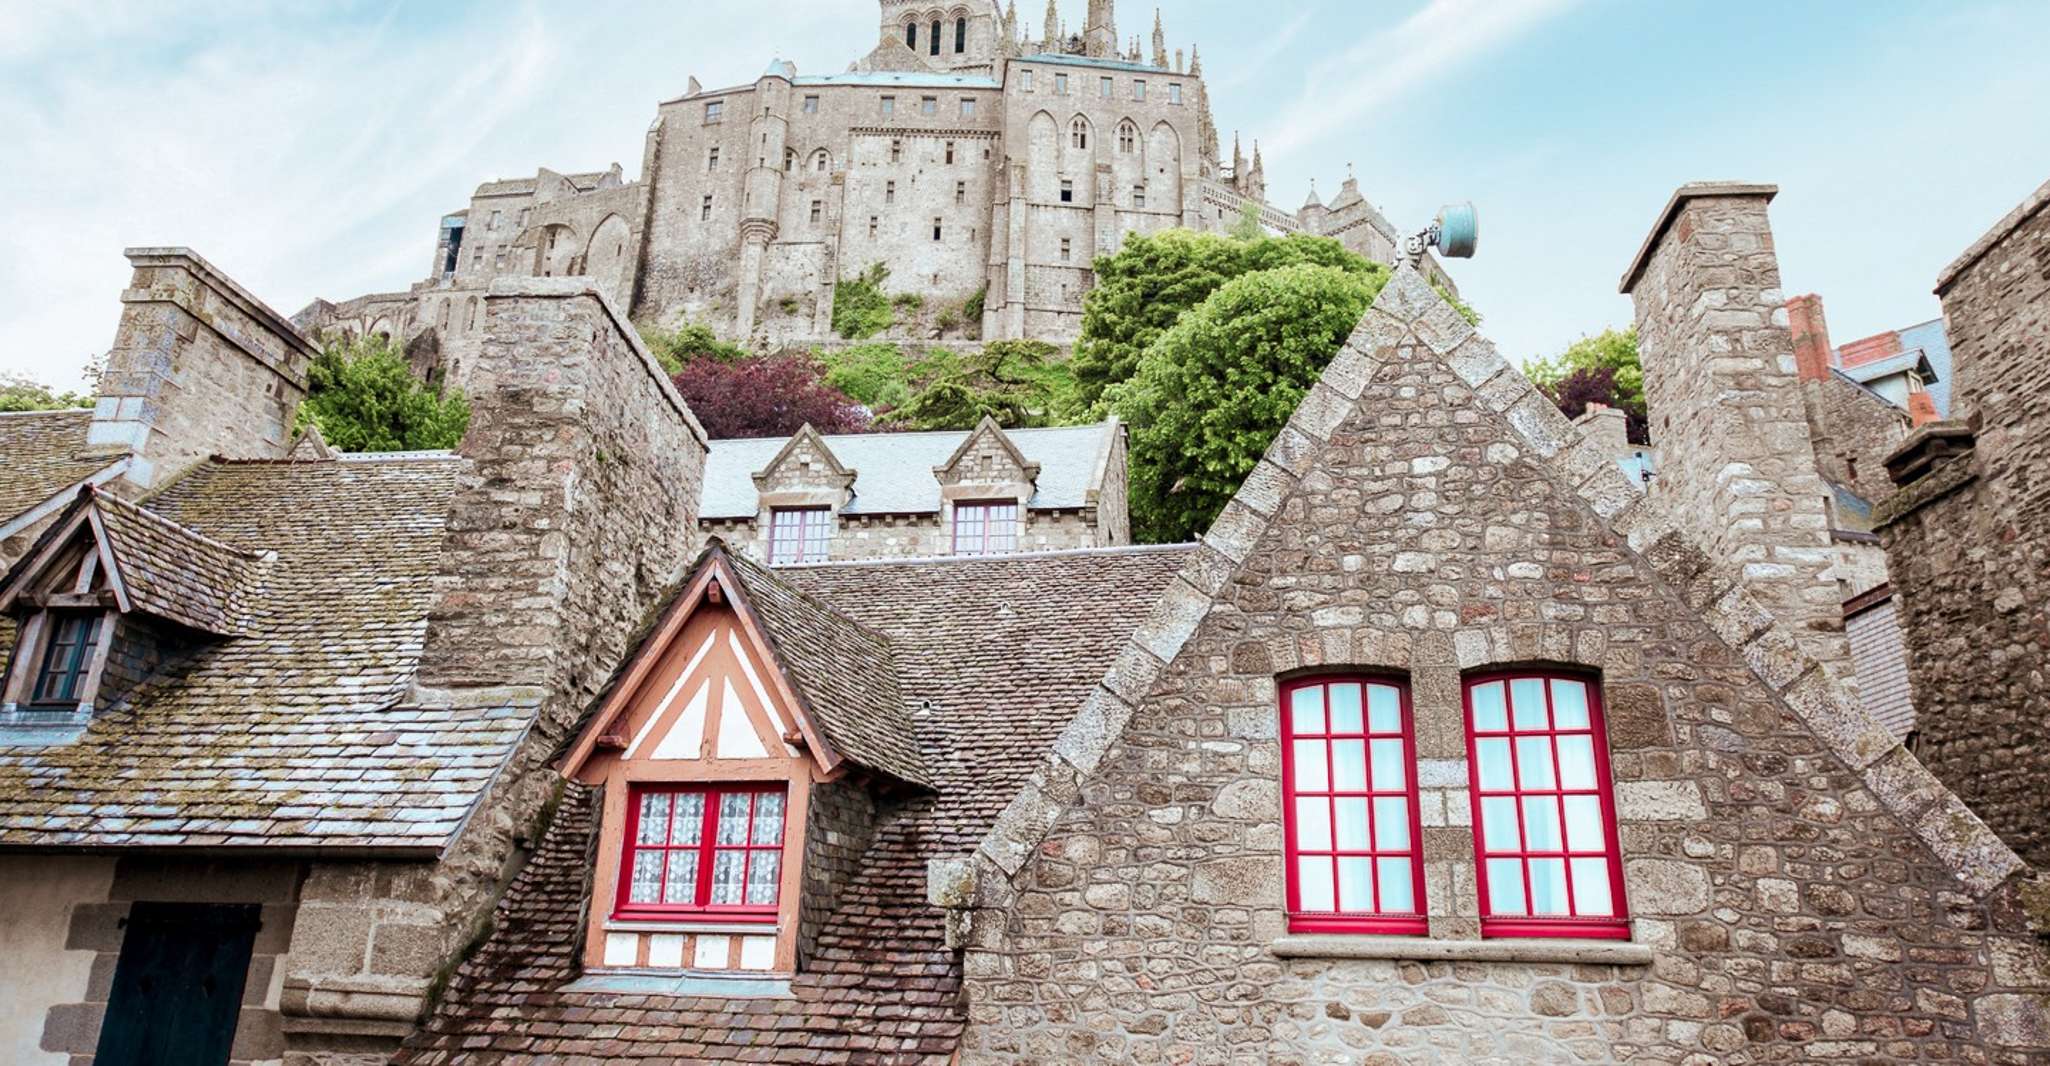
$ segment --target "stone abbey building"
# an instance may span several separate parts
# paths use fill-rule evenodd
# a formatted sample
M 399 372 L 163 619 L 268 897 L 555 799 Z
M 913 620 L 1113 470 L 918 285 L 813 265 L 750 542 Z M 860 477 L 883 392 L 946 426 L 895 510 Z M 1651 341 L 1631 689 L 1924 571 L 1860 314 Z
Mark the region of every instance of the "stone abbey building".
M 939 310 L 983 309 L 966 336 L 1068 341 L 1077 334 L 1094 258 L 1117 251 L 1126 234 L 1172 228 L 1228 230 L 1251 211 L 1269 231 L 1325 234 L 1375 261 L 1391 262 L 1401 236 L 1349 177 L 1328 206 L 1314 195 L 1296 212 L 1272 206 L 1257 143 L 1249 160 L 1235 138 L 1225 158 L 1196 48 L 1170 50 L 1157 12 L 1149 45 L 1119 36 L 1111 0 L 1091 0 L 1080 31 L 1066 31 L 1052 2 L 1037 28 L 989 0 L 880 0 L 875 45 L 842 73 L 808 73 L 779 58 L 751 81 L 706 88 L 693 76 L 684 95 L 659 103 L 646 139 L 639 180 L 625 181 L 619 168 L 485 182 L 464 208 L 442 217 L 429 276 L 410 290 L 309 307 L 296 320 L 309 330 L 336 327 L 403 338 L 421 361 L 458 372 L 479 341 L 483 291 L 499 277 L 580 275 L 592 277 L 636 321 L 708 323 L 723 336 L 774 346 L 827 340 L 836 285 L 880 264 L 891 290 L 920 294 L 929 310 L 913 335 L 926 340 Z M 1423 268 L 1448 289 L 1451 281 L 1428 260 Z

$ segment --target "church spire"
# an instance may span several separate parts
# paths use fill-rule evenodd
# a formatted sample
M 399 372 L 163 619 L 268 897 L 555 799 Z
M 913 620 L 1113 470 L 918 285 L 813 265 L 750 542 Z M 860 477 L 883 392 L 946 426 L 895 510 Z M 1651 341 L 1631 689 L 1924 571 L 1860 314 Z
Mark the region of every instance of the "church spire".
M 1152 62 L 1155 67 L 1161 69 L 1169 69 L 1168 55 L 1166 47 L 1164 29 L 1160 9 L 1156 8 L 1154 25 L 1152 33 Z
M 1201 78 L 1202 70 L 1198 46 L 1192 43 L 1189 50 L 1190 57 L 1188 70 L 1189 76 Z
M 1047 44 L 1047 51 L 1058 51 L 1058 43 L 1060 39 L 1059 15 L 1055 0 L 1047 0 L 1044 18 L 1044 39 Z

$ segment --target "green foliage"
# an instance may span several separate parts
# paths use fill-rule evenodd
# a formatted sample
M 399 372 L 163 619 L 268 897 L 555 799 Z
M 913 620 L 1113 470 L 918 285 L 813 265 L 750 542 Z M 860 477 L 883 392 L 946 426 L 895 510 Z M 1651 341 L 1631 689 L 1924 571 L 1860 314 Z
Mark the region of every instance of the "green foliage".
M 778 306 L 784 315 L 793 315 L 797 313 L 801 305 L 800 301 L 795 296 L 785 296 L 778 300 Z
M 888 268 L 878 261 L 858 275 L 840 280 L 836 285 L 831 320 L 834 331 L 848 340 L 864 340 L 888 329 L 895 322 L 890 299 L 883 293 L 883 285 L 888 276 Z
M 915 314 L 924 307 L 924 297 L 918 294 L 907 292 L 901 292 L 890 296 L 890 304 L 893 309 L 908 314 Z
M 1234 278 L 1287 265 L 1308 264 L 1341 269 L 1378 289 L 1388 276 L 1387 268 L 1347 250 L 1335 239 L 1304 235 L 1241 239 L 1179 229 L 1128 237 L 1118 254 L 1101 258 L 1095 263 L 1096 283 L 1085 299 L 1082 330 L 1072 365 L 1076 382 L 1074 417 L 1081 421 L 1101 417 L 1107 410 L 1104 391 L 1136 373 L 1145 349 L 1183 317 Z
M 897 344 L 889 342 L 870 342 L 822 354 L 818 358 L 826 366 L 825 383 L 874 412 L 886 411 L 902 405 L 911 396 L 911 364 Z
M 942 308 L 935 318 L 935 326 L 943 332 L 954 330 L 961 325 L 961 319 L 959 313 L 952 307 Z
M 704 357 L 729 362 L 749 357 L 750 353 L 743 346 L 720 340 L 710 326 L 687 321 L 672 331 L 653 326 L 638 326 L 643 341 L 666 371 L 673 375 L 689 363 Z
M 954 430 L 974 428 L 986 414 L 1008 429 L 1058 424 L 1059 412 L 1069 407 L 1067 395 L 1074 385 L 1067 363 L 1054 360 L 1059 349 L 1040 341 L 1008 340 L 992 342 L 965 357 L 946 349 L 933 349 L 912 371 L 919 383 L 906 401 L 879 419 L 879 425 L 909 430 Z
M 445 394 L 415 378 L 401 350 L 389 339 L 375 335 L 356 339 L 327 338 L 309 369 L 309 393 L 298 410 L 298 426 L 317 425 L 328 444 L 345 451 L 371 452 L 451 448 L 460 442 L 470 420 L 470 405 L 460 393 Z
M 979 324 L 984 316 L 986 306 L 987 290 L 986 286 L 973 293 L 963 304 L 961 314 L 964 321 Z
M 13 412 L 89 408 L 93 406 L 95 398 L 92 394 L 71 391 L 57 392 L 49 387 L 24 376 L 0 373 L 0 412 Z
M 1306 262 L 1248 273 L 1228 281 L 1147 347 L 1136 376 L 1108 390 L 1107 403 L 1131 425 L 1129 500 L 1135 540 L 1151 543 L 1190 540 L 1202 533 L 1240 485 L 1384 285 L 1389 274 Z
M 1575 370 L 1593 371 L 1606 370 L 1614 373 L 1614 388 L 1618 406 L 1627 413 L 1642 417 L 1646 412 L 1637 333 L 1634 325 L 1624 330 L 1608 329 L 1594 336 L 1584 336 L 1553 356 L 1532 361 L 1525 365 L 1525 373 L 1535 385 L 1554 395 L 1565 379 Z
M 1243 241 L 1255 241 L 1268 237 L 1267 231 L 1262 223 L 1257 205 L 1254 201 L 1248 200 L 1242 204 L 1240 215 L 1228 233 L 1233 239 Z
M 1444 300 L 1472 326 L 1478 326 L 1482 320 L 1481 314 L 1439 282 L 1433 279 L 1429 284 L 1439 297 Z

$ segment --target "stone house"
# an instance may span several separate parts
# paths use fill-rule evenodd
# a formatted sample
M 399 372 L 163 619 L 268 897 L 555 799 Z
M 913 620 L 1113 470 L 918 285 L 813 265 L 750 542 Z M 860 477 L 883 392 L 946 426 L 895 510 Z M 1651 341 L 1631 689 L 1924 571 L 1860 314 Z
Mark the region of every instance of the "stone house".
M 988 417 L 975 430 L 892 434 L 820 435 L 808 425 L 790 438 L 713 440 L 707 460 L 699 528 L 757 559 L 777 565 L 838 560 L 966 555 L 1120 546 L 1129 543 L 1124 430 L 1114 418 L 1095 425 L 1004 430 Z
M 2050 969 L 2023 900 L 2032 871 L 1859 707 L 1737 559 L 1709 553 L 1410 269 L 1402 268 L 1199 545 L 763 568 L 714 538 L 551 764 L 566 784 L 555 819 L 402 1061 L 1391 1062 L 1865 1060 L 2032 1062 L 2050 1053 Z M 1751 193 L 1696 191 L 1654 234 L 1645 275 L 1676 359 L 1725 328 L 1769 329 L 1778 293 L 1752 288 L 1759 324 L 1707 318 L 1687 293 L 1737 275 L 1689 236 L 1763 214 Z
M 1948 419 L 1923 425 L 1885 461 L 1898 491 L 1880 505 L 1874 518 L 1886 549 L 1907 646 L 1910 684 L 1929 769 L 1967 800 L 2025 856 L 2038 863 L 2050 860 L 2050 801 L 2042 784 L 2050 767 L 2050 707 L 2043 682 L 2050 659 L 2050 508 L 2050 331 L 2050 183 L 2037 189 L 1943 271 L 1936 283 L 1955 363 Z
M 584 279 L 504 279 L 485 292 L 485 338 L 469 381 L 474 418 L 461 452 L 346 456 L 290 432 L 313 349 L 290 324 L 187 249 L 131 249 L 134 272 L 94 411 L 0 417 L 0 500 L 10 515 L 0 605 L 0 910 L 6 913 L 0 1057 L 14 1063 L 163 1062 L 352 1064 L 384 1061 L 414 1025 L 453 957 L 501 891 L 555 790 L 533 769 L 575 721 L 648 606 L 689 561 L 690 537 L 646 537 L 647 529 L 695 529 L 705 435 L 612 301 Z

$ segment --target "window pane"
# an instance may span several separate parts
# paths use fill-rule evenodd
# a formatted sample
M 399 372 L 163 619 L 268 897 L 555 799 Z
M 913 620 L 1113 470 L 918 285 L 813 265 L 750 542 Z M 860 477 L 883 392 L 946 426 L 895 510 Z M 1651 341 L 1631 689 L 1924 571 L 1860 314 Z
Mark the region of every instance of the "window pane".
M 1398 739 L 1376 739 L 1371 741 L 1373 787 L 1377 790 L 1398 790 L 1407 788 L 1406 765 L 1403 740 Z
M 1294 690 L 1291 694 L 1291 730 L 1298 735 L 1324 734 L 1325 730 L 1325 721 L 1323 709 L 1323 686 L 1305 686 Z
M 1505 796 L 1500 797 L 1486 797 L 1481 800 L 1482 841 L 1484 850 L 1495 852 L 1521 851 L 1518 829 L 1516 798 Z
M 1353 739 L 1332 741 L 1332 774 L 1334 790 L 1345 791 L 1363 791 L 1367 789 L 1366 741 Z M 1382 782 L 1377 764 L 1376 787 L 1389 787 Z M 1383 742 L 1376 741 L 1377 746 Z
M 1521 859 L 1488 859 L 1486 865 L 1488 884 L 1488 913 L 1494 915 L 1518 915 L 1526 913 L 1524 899 Z
M 750 842 L 757 845 L 776 845 L 781 843 L 783 824 L 785 797 L 780 793 L 765 793 L 759 795 L 756 801 Z
M 1604 830 L 1598 797 L 1590 795 L 1564 797 L 1564 812 L 1566 836 L 1569 849 L 1575 851 L 1600 851 L 1605 849 Z
M 671 805 L 671 795 L 667 793 L 643 793 L 640 798 L 637 820 L 636 843 L 660 845 L 666 842 Z
M 1304 856 L 1297 859 L 1298 879 L 1298 891 L 1300 908 L 1307 911 L 1330 911 L 1334 909 L 1333 860 L 1328 856 Z
M 701 842 L 702 836 L 705 797 L 703 793 L 691 792 L 675 794 L 674 799 L 674 815 L 672 823 L 670 841 L 672 845 L 695 845 Z
M 723 850 L 716 851 L 710 900 L 711 904 L 726 905 L 742 903 L 742 884 L 746 854 L 745 849 L 733 850 Z
M 747 793 L 728 793 L 721 796 L 715 842 L 719 844 L 742 844 L 747 838 L 749 808 L 751 795 Z
M 1293 742 L 1294 785 L 1299 792 L 1319 792 L 1328 790 L 1328 779 L 1326 765 L 1326 742 L 1322 740 L 1298 740 Z
M 749 866 L 746 893 L 746 902 L 751 905 L 771 905 L 776 902 L 778 894 L 778 880 L 780 876 L 780 852 L 771 850 L 755 851 Z
M 1368 800 L 1363 797 L 1341 797 L 1335 800 L 1336 812 L 1336 845 L 1338 849 L 1364 851 L 1370 848 L 1368 821 Z
M 1570 913 L 1567 894 L 1565 860 L 1554 858 L 1529 860 L 1530 886 L 1530 912 L 1535 915 L 1565 915 Z
M 1525 837 L 1525 851 L 1563 851 L 1563 841 L 1557 800 L 1552 795 L 1524 797 L 1522 801 Z
M 1369 706 L 1369 725 L 1373 732 L 1400 732 L 1402 725 L 1401 720 L 1399 691 L 1393 687 L 1384 685 L 1368 685 L 1367 689 Z
M 1485 790 L 1510 790 L 1515 786 L 1511 766 L 1509 741 L 1505 738 L 1483 738 L 1475 742 L 1480 787 Z
M 1514 721 L 1517 730 L 1546 728 L 1547 718 L 1545 707 L 1545 682 L 1538 678 L 1518 678 L 1510 682 Z
M 1589 734 L 1559 735 L 1557 742 L 1560 782 L 1564 789 L 1595 789 L 1596 783 L 1592 738 Z
M 630 902 L 641 903 L 657 903 L 660 899 L 664 852 L 658 850 L 635 852 L 629 895 Z
M 1571 861 L 1575 909 L 1577 914 L 1584 916 L 1612 916 L 1614 912 L 1606 858 L 1576 858 Z
M 694 850 L 672 850 L 667 853 L 667 881 L 663 894 L 663 903 L 688 905 L 696 902 L 698 852 Z
M 1406 797 L 1392 797 L 1377 797 L 1374 801 L 1374 815 L 1376 851 L 1406 851 L 1410 846 L 1408 806 Z
M 1330 850 L 1332 841 L 1329 802 L 1324 796 L 1296 798 L 1296 835 L 1298 849 L 1320 851 Z
M 1521 787 L 1525 790 L 1556 788 L 1550 736 L 1516 737 L 1517 757 L 1517 768 Z
M 1341 857 L 1337 863 L 1339 894 L 1339 909 L 1346 911 L 1370 912 L 1374 909 L 1371 880 L 1372 860 L 1364 857 Z
M 1385 913 L 1390 912 L 1412 913 L 1416 910 L 1411 860 L 1406 858 L 1381 858 L 1376 861 L 1379 881 L 1380 910 Z
M 1329 686 L 1330 712 L 1330 728 L 1333 733 L 1362 733 L 1361 687 L 1355 683 L 1342 683 Z
M 1507 729 L 1507 719 L 1504 704 L 1504 687 L 1502 682 L 1494 681 L 1473 687 L 1471 699 L 1473 711 L 1474 729 L 1481 732 L 1499 732 Z
M 1550 682 L 1556 728 L 1565 729 L 1587 728 L 1589 724 L 1586 685 L 1581 681 L 1555 679 Z

